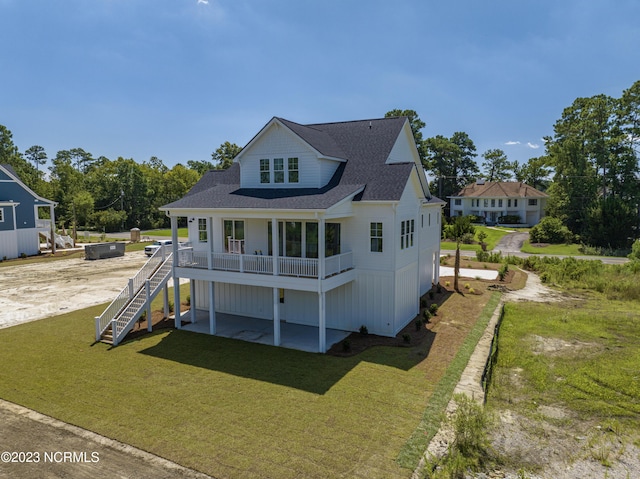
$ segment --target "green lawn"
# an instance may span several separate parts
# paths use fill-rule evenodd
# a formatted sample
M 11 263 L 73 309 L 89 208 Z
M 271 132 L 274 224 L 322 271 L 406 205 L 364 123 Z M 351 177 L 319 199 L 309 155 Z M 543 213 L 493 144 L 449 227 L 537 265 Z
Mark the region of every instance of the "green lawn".
M 580 250 L 581 245 L 577 244 L 565 245 L 567 244 L 551 244 L 540 247 L 531 245 L 528 239 L 520 250 L 525 253 L 545 255 L 565 255 L 569 256 L 576 255 L 585 255 Z
M 216 477 L 325 478 L 408 478 L 430 436 L 434 434 L 450 383 L 455 383 L 473 347 L 469 342 L 446 372 L 450 352 L 457 349 L 451 337 L 465 338 L 476 322 L 469 319 L 468 328 L 443 322 L 434 334 L 432 343 L 406 348 L 376 347 L 348 359 L 308 353 L 174 330 L 155 332 L 112 348 L 102 343 L 92 344 L 94 332 L 93 317 L 102 313 L 102 306 L 0 330 L 0 364 L 9 365 L 0 371 L 0 397 L 154 453 Z M 447 301 L 458 302 L 483 300 L 479 307 L 495 296 L 453 296 Z M 435 390 L 438 402 L 430 405 L 429 398 Z M 439 313 L 446 317 L 446 302 Z M 431 425 L 427 434 L 425 420 Z
M 506 230 L 491 228 L 483 226 L 475 226 L 475 240 L 478 241 L 477 235 L 483 230 L 487 235 L 485 241 L 487 244 L 487 251 L 493 250 L 502 237 L 503 237 L 511 232 L 511 230 Z M 479 251 L 481 248 L 479 244 L 461 244 L 459 249 L 470 251 Z M 441 249 L 446 250 L 456 250 L 456 242 L 442 241 L 441 244 Z
M 158 229 L 156 230 L 152 230 L 144 231 L 143 236 L 156 236 L 171 237 L 172 233 L 171 234 L 171 229 Z M 184 227 L 178 229 L 178 238 L 188 238 L 188 228 Z

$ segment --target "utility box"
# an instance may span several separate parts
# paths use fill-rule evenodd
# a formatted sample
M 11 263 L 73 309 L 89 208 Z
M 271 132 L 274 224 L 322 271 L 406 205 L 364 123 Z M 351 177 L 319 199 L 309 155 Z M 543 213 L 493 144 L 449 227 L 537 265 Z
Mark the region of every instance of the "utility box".
M 102 243 L 91 245 L 85 245 L 85 259 L 92 260 L 103 259 L 115 257 L 124 256 L 125 252 L 125 242 L 112 242 L 110 243 Z
M 136 243 L 140 242 L 141 234 L 140 229 L 138 228 L 132 228 L 130 231 L 130 241 L 134 243 Z

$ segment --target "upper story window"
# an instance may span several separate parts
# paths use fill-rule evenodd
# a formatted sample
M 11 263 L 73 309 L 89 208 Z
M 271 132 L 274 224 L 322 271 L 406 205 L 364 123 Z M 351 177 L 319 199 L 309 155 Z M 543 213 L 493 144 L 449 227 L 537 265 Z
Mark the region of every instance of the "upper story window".
M 507 202 L 507 207 L 511 207 L 511 199 L 508 199 Z
M 260 159 L 260 183 L 270 183 L 270 160 L 268 159 Z
M 503 205 L 503 201 L 502 199 L 498 199 L 498 207 L 502 207 Z
M 299 179 L 299 172 L 298 157 L 288 158 L 288 183 L 298 183 Z
M 0 222 L 4 222 L 4 209 L 2 208 L 0 208 Z
M 514 207 L 517 207 L 518 205 L 518 200 L 516 199 L 514 199 Z
M 488 208 L 489 202 L 488 204 L 488 199 L 484 199 L 483 201 L 485 209 L 487 206 Z
M 296 157 L 291 157 L 285 162 L 285 158 L 264 159 L 260 159 L 260 183 L 264 184 L 275 183 L 273 184 L 295 183 L 299 183 L 299 159 Z
M 460 198 L 456 198 L 455 200 L 454 198 L 454 203 L 456 206 L 460 206 L 462 204 L 462 200 Z
M 371 222 L 370 225 L 370 242 L 371 252 L 383 252 L 383 224 L 380 222 Z
M 284 183 L 284 159 L 282 158 L 276 158 L 273 160 L 274 176 L 274 183 Z
M 198 221 L 198 241 L 201 242 L 207 242 L 207 223 L 206 218 L 199 218 Z
M 414 219 L 401 222 L 401 226 L 400 245 L 401 249 L 411 248 L 414 244 Z M 461 216 L 462 212 L 459 212 Z
M 537 199 L 529 199 L 528 201 L 528 205 L 531 206 L 536 206 L 537 204 Z
M 491 207 L 495 207 L 496 201 L 495 203 L 495 199 L 491 199 Z

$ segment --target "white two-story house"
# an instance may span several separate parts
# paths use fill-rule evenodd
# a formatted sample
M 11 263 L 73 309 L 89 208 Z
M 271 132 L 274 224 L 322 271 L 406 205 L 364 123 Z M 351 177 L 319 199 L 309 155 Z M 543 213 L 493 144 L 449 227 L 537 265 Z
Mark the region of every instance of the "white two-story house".
M 524 226 L 535 226 L 544 215 L 548 195 L 522 182 L 486 182 L 482 179 L 478 181 L 465 187 L 456 194 L 450 197 L 451 216 L 462 216 L 473 215 L 484 218 L 488 222 L 494 224 L 500 222 L 500 218 L 505 217 L 518 218 L 517 224 Z
M 228 170 L 208 171 L 184 198 L 161 207 L 171 219 L 173 238 L 173 283 L 188 277 L 191 285 L 191 321 L 197 312 L 208 312 L 209 332 L 216 335 L 216 315 L 258 318 L 272 323 L 273 344 L 281 345 L 281 322 L 317 327 L 319 352 L 327 351 L 327 330 L 358 331 L 363 324 L 371 333 L 393 337 L 419 313 L 419 298 L 439 280 L 439 247 L 443 201 L 430 195 L 408 120 L 401 117 L 345 122 L 303 125 L 280 118 L 272 118 L 243 149 Z M 181 217 L 187 219 L 190 247 L 178 246 L 178 221 Z M 175 287 L 175 304 L 181 304 L 179 288 Z

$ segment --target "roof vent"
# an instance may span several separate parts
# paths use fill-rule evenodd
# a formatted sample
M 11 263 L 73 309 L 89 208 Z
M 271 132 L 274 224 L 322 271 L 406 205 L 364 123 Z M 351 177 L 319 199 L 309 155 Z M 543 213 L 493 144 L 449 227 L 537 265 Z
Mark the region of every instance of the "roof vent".
M 483 179 L 478 179 L 476 182 L 477 185 L 483 185 L 485 184 L 485 180 Z

